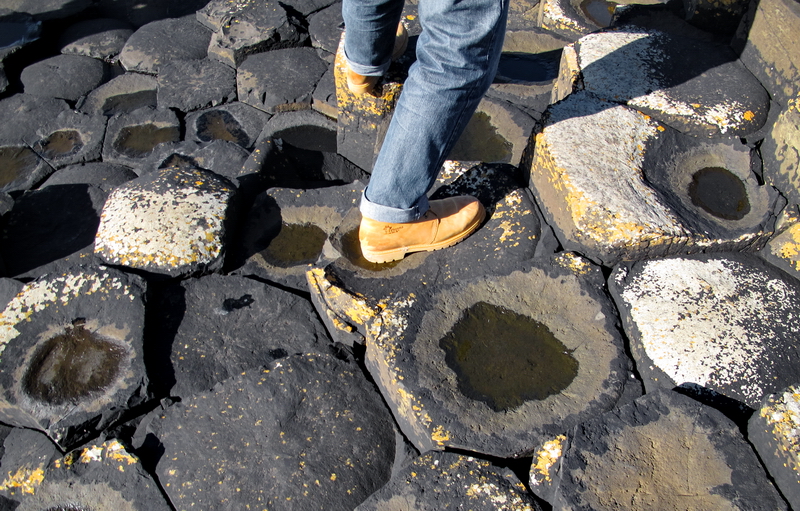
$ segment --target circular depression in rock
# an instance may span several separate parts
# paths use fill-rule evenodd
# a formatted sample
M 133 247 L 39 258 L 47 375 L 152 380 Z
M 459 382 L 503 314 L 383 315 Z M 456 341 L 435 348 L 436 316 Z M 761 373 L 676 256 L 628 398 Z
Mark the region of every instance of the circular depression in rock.
M 143 124 L 145 125 L 128 126 L 121 129 L 112 146 L 120 153 L 128 157 L 135 158 L 141 158 L 150 154 L 156 146 L 162 143 L 175 141 L 179 140 L 180 134 L 178 128 L 173 126 L 165 127 L 159 127 L 153 124 Z
M 449 333 L 438 342 L 446 354 L 445 361 L 457 376 L 459 390 L 467 397 L 487 403 L 496 412 L 514 409 L 529 400 L 542 400 L 567 388 L 578 373 L 578 363 L 561 341 L 557 339 L 545 325 L 531 318 L 499 306 L 478 302 L 465 311 Z
M 580 5 L 580 8 L 583 14 L 591 21 L 601 28 L 608 27 L 611 23 L 616 3 L 605 1 L 607 0 L 583 0 Z
M 77 320 L 62 333 L 55 336 L 42 343 L 36 350 L 23 377 L 22 384 L 23 391 L 33 399 L 53 405 L 59 405 L 69 402 L 77 402 L 89 398 L 113 385 L 123 370 L 123 364 L 127 356 L 127 349 L 85 328 L 84 322 Z
M 215 110 L 203 114 L 198 117 L 196 122 L 197 134 L 198 138 L 203 141 L 208 142 L 215 140 L 223 140 L 235 143 L 242 147 L 247 148 L 250 144 L 250 139 L 238 121 L 228 112 L 221 110 Z
M 492 162 L 511 162 L 513 154 L 513 145 L 500 134 L 497 129 L 491 122 L 491 117 L 485 113 L 480 111 L 475 113 L 467 125 L 464 132 L 455 145 L 448 158 L 454 160 Z
M 37 147 L 42 155 L 48 159 L 54 160 L 71 156 L 77 154 L 84 146 L 80 133 L 75 130 L 62 130 L 52 133 L 51 135 L 37 143 Z
M 317 126 L 309 124 L 302 124 L 285 128 L 277 131 L 273 134 L 273 138 L 280 138 L 285 142 L 298 149 L 310 151 L 328 152 L 335 153 L 337 150 L 336 131 L 322 126 Z
M 0 147 L 0 186 L 4 186 L 15 181 L 24 174 L 26 170 L 35 168 L 38 163 L 37 155 L 30 149 L 26 147 Z
M 742 220 L 750 211 L 750 205 L 745 185 L 741 179 L 725 168 L 719 167 L 705 167 L 694 173 L 688 188 L 688 194 L 693 204 L 714 216 L 726 220 Z
M 310 223 L 302 224 L 292 224 L 282 223 L 278 235 L 270 241 L 269 245 L 262 252 L 262 256 L 273 265 L 284 268 L 288 268 L 296 265 L 314 263 L 320 256 L 327 234 L 319 227 Z

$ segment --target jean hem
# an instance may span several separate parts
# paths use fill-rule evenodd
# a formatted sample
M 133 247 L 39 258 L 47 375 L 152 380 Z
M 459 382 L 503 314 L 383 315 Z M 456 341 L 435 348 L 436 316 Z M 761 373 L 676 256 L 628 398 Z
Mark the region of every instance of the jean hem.
M 366 198 L 366 189 L 362 195 L 359 208 L 362 215 L 367 218 L 381 222 L 394 223 L 408 223 L 416 220 L 423 216 L 429 208 L 427 196 L 421 197 L 415 205 L 410 208 L 396 208 L 375 203 Z
M 375 66 L 371 65 L 362 65 L 354 62 L 349 59 L 345 50 L 345 60 L 349 68 L 354 72 L 362 76 L 382 76 L 387 71 L 391 64 L 391 59 L 383 64 Z

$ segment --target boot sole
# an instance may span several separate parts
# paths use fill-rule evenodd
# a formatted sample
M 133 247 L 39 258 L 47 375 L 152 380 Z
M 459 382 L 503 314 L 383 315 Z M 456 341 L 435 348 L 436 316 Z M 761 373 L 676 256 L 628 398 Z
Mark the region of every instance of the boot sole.
M 391 250 L 379 251 L 362 250 L 363 257 L 369 262 L 377 264 L 386 263 L 396 261 L 404 258 L 406 254 L 410 253 L 428 251 L 434 251 L 450 247 L 463 240 L 476 231 L 485 218 L 486 214 L 485 210 L 481 207 L 481 213 L 472 223 L 468 225 L 466 229 L 458 234 L 452 237 L 433 244 L 414 245 Z

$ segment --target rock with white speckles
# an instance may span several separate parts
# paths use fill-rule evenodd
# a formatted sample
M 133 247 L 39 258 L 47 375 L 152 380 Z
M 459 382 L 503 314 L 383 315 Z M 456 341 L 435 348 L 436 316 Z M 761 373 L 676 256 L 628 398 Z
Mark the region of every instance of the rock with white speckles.
M 797 206 L 789 206 L 782 212 L 776 225 L 776 233 L 763 249 L 756 253 L 768 262 L 800 280 L 800 217 Z
M 534 160 L 523 167 L 530 172 L 531 184 L 545 217 L 566 249 L 577 251 L 605 265 L 613 265 L 620 261 L 703 251 L 743 250 L 762 247 L 772 233 L 777 212 L 785 202 L 772 187 L 760 185 L 751 167 L 758 164 L 757 154 L 737 140 L 712 140 L 686 136 L 631 108 L 600 100 L 583 90 L 548 108 L 545 124 L 531 149 Z
M 167 511 L 171 509 L 155 482 L 143 467 L 137 457 L 127 452 L 124 446 L 117 440 L 111 440 L 99 445 L 94 445 L 77 450 L 51 462 L 44 470 L 33 471 L 21 480 L 22 484 L 12 498 L 19 506 L 20 511 L 30 509 L 109 509 L 137 511 Z
M 179 402 L 168 409 L 150 426 L 165 448 L 155 470 L 171 502 L 179 509 L 211 509 L 223 502 L 232 509 L 256 509 L 351 510 L 390 479 L 395 449 L 395 440 L 391 417 L 373 386 L 366 381 L 358 366 L 324 355 L 299 355 L 279 359 L 265 369 L 252 371 L 227 381 L 210 392 Z
M 232 101 L 236 98 L 236 71 L 225 64 L 207 59 L 201 60 L 177 60 L 169 62 L 161 66 L 158 77 L 158 107 L 163 108 L 172 108 L 187 112 Z
M 151 369 L 155 386 L 162 389 L 161 394 L 184 399 L 208 390 L 228 379 L 295 353 L 329 353 L 330 340 L 312 305 L 307 299 L 251 279 L 235 276 L 212 275 L 186 281 L 162 296 L 157 308 L 159 317 L 155 343 L 151 351 L 152 361 L 160 360 L 163 367 Z
M 131 25 L 121 20 L 110 18 L 101 18 L 81 21 L 67 28 L 61 36 L 59 43 L 61 44 L 61 53 L 81 55 L 98 59 L 110 60 L 118 56 L 127 40 L 133 33 Z
M 125 73 L 100 86 L 88 94 L 83 102 L 78 104 L 78 109 L 83 112 L 91 114 L 100 114 L 110 117 L 124 113 L 130 113 L 143 107 L 155 107 L 157 103 L 157 81 L 155 77 L 136 73 Z
M 356 511 L 377 511 L 391 509 L 413 509 L 417 511 L 439 511 L 443 509 L 470 509 L 476 511 L 538 511 L 542 508 L 510 470 L 497 467 L 486 461 L 453 453 L 428 452 L 406 466 L 386 485 L 357 507 Z
M 157 109 L 150 107 L 145 107 L 129 113 L 120 113 L 109 120 L 103 147 L 103 161 L 111 163 L 126 165 L 135 169 L 141 166 L 144 159 L 151 155 L 156 147 L 160 144 L 179 141 L 181 137 L 181 125 L 176 113 L 168 109 Z M 140 170 L 139 175 L 147 171 Z
M 536 493 L 552 502 L 554 511 L 589 509 L 600 511 L 626 509 L 650 509 L 785 510 L 787 506 L 767 477 L 757 457 L 734 423 L 717 411 L 675 392 L 663 390 L 645 396 L 630 404 L 573 428 L 563 441 L 563 453 L 547 471 L 532 470 L 531 487 Z
M 125 70 L 151 74 L 158 74 L 161 66 L 176 60 L 198 60 L 206 58 L 208 53 L 208 45 L 212 35 L 211 31 L 190 17 L 159 20 L 147 24 L 140 28 L 128 38 L 120 54 L 119 59 Z
M 773 394 L 767 395 L 758 410 L 752 416 L 747 427 L 748 437 L 782 494 L 787 500 L 792 508 L 796 509 L 800 507 L 800 390 L 796 384 Z
M 211 172 L 198 169 L 167 168 L 153 172 L 124 184 L 113 191 L 103 209 L 95 242 L 95 253 L 108 263 L 131 267 L 155 274 L 175 277 L 216 270 L 222 267 L 235 188 L 229 181 Z
M 800 307 L 800 285 L 788 276 L 755 257 L 742 254 L 727 254 L 718 256 L 687 256 L 642 262 L 616 268 L 609 282 L 610 290 L 621 312 L 625 331 L 631 342 L 631 351 L 648 390 L 685 384 L 697 385 L 739 401 L 752 408 L 758 408 L 764 395 L 778 391 L 800 379 L 800 349 L 797 344 L 798 328 L 795 318 Z
M 252 149 L 258 137 L 271 115 L 263 111 L 241 102 L 233 102 L 193 113 L 186 116 L 186 140 L 190 139 L 200 142 L 210 142 L 214 140 L 223 140 L 237 144 L 246 149 Z
M 6 424 L 43 430 L 64 449 L 93 437 L 147 397 L 147 381 L 142 354 L 142 335 L 144 323 L 143 283 L 140 278 L 109 269 L 79 268 L 69 272 L 46 276 L 28 284 L 8 303 L 0 314 L 0 420 Z

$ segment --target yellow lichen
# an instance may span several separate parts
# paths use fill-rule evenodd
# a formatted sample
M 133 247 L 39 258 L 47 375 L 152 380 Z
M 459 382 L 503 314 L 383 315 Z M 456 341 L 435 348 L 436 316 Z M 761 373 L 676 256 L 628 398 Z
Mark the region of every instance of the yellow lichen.
M 18 488 L 22 493 L 34 495 L 36 488 L 44 481 L 44 470 L 40 467 L 33 469 L 22 467 L 14 473 L 9 472 L 7 477 L 0 486 L 0 491 L 12 491 Z
M 547 442 L 536 452 L 531 469 L 530 485 L 536 486 L 544 482 L 552 482 L 550 469 L 558 460 L 561 457 L 563 444 L 566 439 L 566 435 L 559 435 L 553 440 Z

